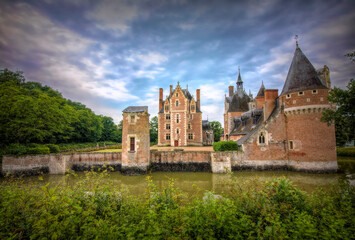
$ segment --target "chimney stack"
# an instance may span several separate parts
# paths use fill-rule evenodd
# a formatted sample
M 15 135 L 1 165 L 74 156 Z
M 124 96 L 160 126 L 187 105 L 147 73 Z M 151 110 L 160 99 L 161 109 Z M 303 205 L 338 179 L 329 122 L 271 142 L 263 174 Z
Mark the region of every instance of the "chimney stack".
M 229 97 L 232 97 L 234 93 L 234 87 L 233 86 L 229 86 Z
M 173 86 L 174 85 L 170 85 L 170 96 L 172 94 Z
M 159 110 L 157 111 L 160 111 L 163 105 L 163 88 L 160 88 L 159 91 Z
M 266 121 L 268 119 L 276 105 L 276 100 L 278 97 L 278 89 L 265 89 L 265 95 L 264 112 L 264 121 Z
M 196 99 L 197 103 L 196 103 L 198 108 L 200 109 L 200 89 L 197 89 L 196 92 Z

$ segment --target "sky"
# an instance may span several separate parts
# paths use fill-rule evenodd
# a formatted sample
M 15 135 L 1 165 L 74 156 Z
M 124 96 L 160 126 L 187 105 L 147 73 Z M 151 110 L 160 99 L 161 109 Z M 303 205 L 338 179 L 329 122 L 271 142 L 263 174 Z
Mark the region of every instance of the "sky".
M 246 1 L 202 0 L 198 1 L 178 0 L 124 0 L 120 1 L 106 0 L 38 0 L 34 1 L 0 0 L 0 68 L 23 71 L 27 81 L 36 81 L 49 86 L 62 93 L 64 97 L 84 104 L 98 114 L 112 117 L 117 124 L 122 118 L 122 110 L 129 106 L 148 106 L 151 117 L 156 116 L 158 111 L 158 88 L 164 88 L 164 97 L 169 93 L 169 85 L 176 87 L 178 81 L 182 88 L 188 87 L 191 94 L 196 96 L 196 89 L 201 89 L 201 108 L 204 119 L 223 122 L 224 98 L 230 84 L 235 86 L 239 65 L 246 92 L 256 95 L 262 80 L 267 89 L 277 89 L 281 92 L 295 49 L 295 35 L 299 36 L 298 41 L 300 47 L 316 69 L 326 65 L 330 68 L 331 84 L 344 89 L 351 78 L 355 78 L 355 64 L 343 55 L 355 51 L 355 0 L 288 1 L 284 0 L 250 0 Z

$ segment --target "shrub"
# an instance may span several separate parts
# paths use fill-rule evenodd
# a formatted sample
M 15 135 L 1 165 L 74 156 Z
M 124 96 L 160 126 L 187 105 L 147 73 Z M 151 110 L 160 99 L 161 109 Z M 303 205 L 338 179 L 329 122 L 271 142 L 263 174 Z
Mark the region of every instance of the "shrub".
M 46 144 L 46 145 L 49 149 L 51 154 L 52 153 L 58 153 L 60 150 L 59 146 L 54 144 Z
M 14 143 L 16 144 L 12 144 L 6 147 L 4 151 L 4 154 L 15 155 L 22 155 L 26 154 L 28 149 L 25 145 L 20 145 L 22 144 Z
M 40 147 L 30 148 L 28 149 L 27 154 L 48 154 L 50 153 L 50 149 L 48 147 L 44 146 L 38 146 Z
M 221 142 L 217 142 L 213 143 L 213 147 L 214 151 L 218 152 L 225 151 L 237 151 L 239 149 L 239 145 L 234 141 L 219 141 Z
M 355 147 L 346 147 L 344 148 L 337 148 L 337 155 L 340 156 L 351 157 L 355 157 Z

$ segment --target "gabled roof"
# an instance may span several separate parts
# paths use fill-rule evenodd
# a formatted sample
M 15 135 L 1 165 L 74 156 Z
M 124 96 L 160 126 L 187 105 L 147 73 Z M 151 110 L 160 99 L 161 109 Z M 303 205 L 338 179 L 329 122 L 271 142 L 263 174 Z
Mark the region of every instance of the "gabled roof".
M 133 113 L 144 112 L 148 111 L 148 106 L 130 106 L 126 108 L 122 111 L 125 113 Z
M 325 89 L 327 88 L 322 81 L 313 66 L 297 45 L 293 58 L 291 65 L 289 69 L 288 73 L 281 95 L 283 95 L 294 92 L 307 90 L 318 89 Z
M 173 95 L 177 88 L 176 86 L 176 88 L 172 90 L 171 95 L 170 93 L 168 97 L 167 97 L 165 101 L 163 101 L 162 107 L 159 111 L 159 113 L 164 113 L 164 108 L 165 102 L 170 100 L 170 99 Z M 184 89 L 180 88 L 180 89 L 186 98 L 190 101 L 194 98 L 193 97 L 188 90 L 189 89 Z M 196 104 L 196 113 L 200 113 L 201 112 L 199 107 Z M 195 98 L 194 101 L 196 102 Z M 181 86 L 179 85 L 178 85 L 179 87 Z
M 232 99 L 229 107 L 228 112 L 244 112 L 248 111 L 248 103 L 250 100 L 249 96 L 248 96 L 244 94 L 243 97 L 239 97 L 238 94 L 235 94 Z
M 262 84 L 258 92 L 257 97 L 264 97 L 265 88 L 262 80 Z

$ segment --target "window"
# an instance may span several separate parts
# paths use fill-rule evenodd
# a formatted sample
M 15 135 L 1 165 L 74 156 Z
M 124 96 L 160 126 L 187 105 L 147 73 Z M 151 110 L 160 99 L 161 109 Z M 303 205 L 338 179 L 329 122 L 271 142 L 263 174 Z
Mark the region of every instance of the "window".
M 168 111 L 169 110 L 169 106 L 167 105 L 165 105 L 165 111 Z
M 177 134 L 179 134 L 179 128 L 177 128 L 176 131 Z
M 166 114 L 166 120 L 170 120 L 170 114 Z
M 179 114 L 177 114 L 176 117 L 176 123 L 179 123 Z
M 180 106 L 179 105 L 179 101 L 177 99 L 176 101 L 176 107 Z
M 294 146 L 293 141 L 289 141 L 289 149 L 292 150 L 294 149 Z
M 191 140 L 193 139 L 193 134 L 191 133 L 188 134 L 188 139 Z
M 135 151 L 135 138 L 134 137 L 130 137 L 130 151 Z
M 320 101 L 323 101 L 323 97 L 322 98 L 321 96 Z
M 191 129 L 191 124 L 189 122 L 188 127 L 188 129 Z
M 131 115 L 131 122 L 135 122 L 135 115 Z
M 178 93 L 176 93 L 176 97 L 178 97 Z
M 259 144 L 264 144 L 265 142 L 265 138 L 264 133 L 260 133 L 259 138 Z
M 304 94 L 304 92 L 302 91 L 298 93 L 299 96 Z
M 193 115 L 191 113 L 190 115 L 190 119 L 193 119 Z
M 313 90 L 312 93 L 313 94 L 317 94 L 319 92 L 317 90 Z
M 306 101 L 309 102 L 310 102 L 310 98 L 307 98 Z
M 288 94 L 287 93 L 286 98 L 291 98 L 291 96 L 292 95 Z
M 169 130 L 170 128 L 170 124 L 166 124 L 166 129 Z
M 195 111 L 195 105 L 192 105 L 191 107 L 191 111 Z
M 166 136 L 166 140 L 170 140 L 170 133 L 167 133 Z

